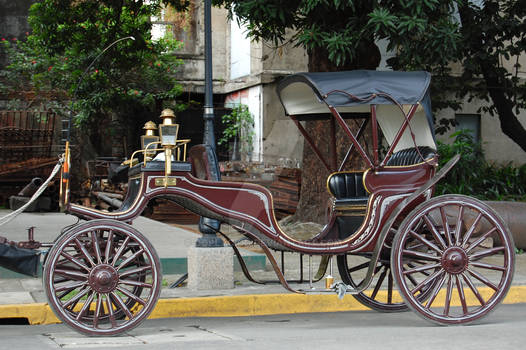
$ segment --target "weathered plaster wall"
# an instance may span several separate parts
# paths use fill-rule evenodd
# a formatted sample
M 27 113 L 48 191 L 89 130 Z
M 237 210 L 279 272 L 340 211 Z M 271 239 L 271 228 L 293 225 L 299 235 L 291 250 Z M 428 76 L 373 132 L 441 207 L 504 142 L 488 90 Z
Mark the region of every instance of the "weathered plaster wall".
M 481 125 L 480 135 L 484 152 L 486 159 L 490 162 L 501 164 L 505 164 L 512 162 L 517 165 L 526 164 L 526 153 L 501 131 L 500 122 L 497 115 L 493 117 L 488 114 L 481 114 Z M 474 100 L 470 102 L 464 101 L 462 110 L 456 113 L 478 114 L 478 110 L 483 104 L 483 102 Z M 454 118 L 455 112 L 450 109 L 446 109 L 437 114 L 437 120 L 444 118 Z M 446 135 L 438 135 L 438 139 L 447 143 L 454 141 L 449 136 L 456 130 L 451 130 Z M 524 127 L 526 127 L 526 113 L 519 114 L 519 119 Z

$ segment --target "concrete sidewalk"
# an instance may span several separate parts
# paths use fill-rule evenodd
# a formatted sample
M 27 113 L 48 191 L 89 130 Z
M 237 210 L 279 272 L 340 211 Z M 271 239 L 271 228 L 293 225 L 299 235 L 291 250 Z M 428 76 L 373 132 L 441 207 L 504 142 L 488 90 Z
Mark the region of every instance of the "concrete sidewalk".
M 209 290 L 197 291 L 182 287 L 171 289 L 170 285 L 186 272 L 186 257 L 188 248 L 194 245 L 199 236 L 194 227 L 175 226 L 140 217 L 132 224 L 151 241 L 161 260 L 163 271 L 163 287 L 158 305 L 150 317 L 154 318 L 171 317 L 215 316 L 238 316 L 306 312 L 323 312 L 361 310 L 367 309 L 348 294 L 340 301 L 335 294 L 301 295 L 290 293 L 277 283 L 262 285 L 253 283 L 247 280 L 238 268 L 235 272 L 235 288 L 227 290 Z M 0 319 L 26 318 L 30 324 L 42 324 L 58 322 L 48 305 L 40 278 L 30 278 L 5 271 L 0 271 Z M 60 213 L 23 213 L 11 222 L 0 227 L 0 235 L 14 241 L 27 240 L 27 229 L 35 225 L 35 239 L 42 242 L 52 242 L 59 234 L 61 229 L 76 222 L 76 217 Z M 518 254 L 517 258 L 513 285 L 504 303 L 526 303 L 526 254 Z M 251 272 L 259 280 L 278 280 L 264 255 L 242 249 L 242 254 Z M 285 272 L 287 279 L 296 279 L 300 278 L 299 265 L 299 254 L 286 253 L 285 258 Z M 293 283 L 292 288 L 308 290 L 308 258 L 303 258 L 303 275 L 304 283 Z M 312 257 L 313 275 L 319 263 L 319 257 Z M 320 291 L 325 287 L 323 280 L 312 286 Z M 340 280 L 335 263 L 333 273 L 336 281 Z M 0 218 L 11 211 L 0 210 Z

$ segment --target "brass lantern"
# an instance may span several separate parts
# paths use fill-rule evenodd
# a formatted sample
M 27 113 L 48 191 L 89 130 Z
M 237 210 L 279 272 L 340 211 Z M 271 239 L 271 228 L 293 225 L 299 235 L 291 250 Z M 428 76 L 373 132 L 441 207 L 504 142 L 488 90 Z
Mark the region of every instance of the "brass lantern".
M 146 130 L 145 135 L 141 135 L 141 149 L 145 150 L 144 155 L 146 160 L 150 160 L 154 157 L 156 152 L 155 150 L 156 144 L 159 140 L 159 136 L 155 136 L 155 130 L 158 129 L 155 123 L 151 121 L 147 121 L 142 129 Z
M 160 116 L 163 121 L 161 125 L 159 126 L 160 130 L 161 145 L 164 147 L 175 147 L 176 145 L 179 125 L 174 123 L 175 121 L 175 115 L 172 109 L 164 109 Z
M 165 175 L 169 175 L 171 173 L 172 151 L 177 145 L 177 137 L 178 133 L 179 125 L 174 123 L 175 121 L 175 115 L 172 109 L 164 109 L 160 116 L 163 121 L 159 127 L 160 131 L 160 139 L 161 144 L 165 151 Z

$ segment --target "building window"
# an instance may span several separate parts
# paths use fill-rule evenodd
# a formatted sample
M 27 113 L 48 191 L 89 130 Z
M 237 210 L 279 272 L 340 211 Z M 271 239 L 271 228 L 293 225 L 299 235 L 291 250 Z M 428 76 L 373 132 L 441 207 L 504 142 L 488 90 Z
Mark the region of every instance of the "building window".
M 250 51 L 251 47 L 250 40 L 247 36 L 247 28 L 243 25 L 239 25 L 235 17 L 230 23 L 231 29 L 230 27 L 231 33 L 230 41 L 231 46 L 230 51 L 230 79 L 234 79 L 249 75 L 251 72 L 251 61 Z
M 176 39 L 184 43 L 184 46 L 178 50 L 178 53 L 189 54 L 195 54 L 196 48 L 196 10 L 195 1 L 192 0 L 187 11 L 183 12 L 179 12 L 168 6 L 162 8 L 157 16 L 152 16 L 151 19 L 152 27 L 151 34 L 154 41 L 164 38 L 171 38 Z
M 455 114 L 455 119 L 457 124 L 456 127 L 456 131 L 462 130 L 466 130 L 472 135 L 474 142 L 480 142 L 481 123 L 479 114 Z

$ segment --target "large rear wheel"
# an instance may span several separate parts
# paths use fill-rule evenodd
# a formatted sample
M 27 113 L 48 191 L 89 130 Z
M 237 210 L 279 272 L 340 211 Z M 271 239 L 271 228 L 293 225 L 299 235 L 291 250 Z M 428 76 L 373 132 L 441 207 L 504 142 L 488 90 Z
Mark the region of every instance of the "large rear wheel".
M 74 227 L 60 237 L 49 251 L 43 272 L 44 286 L 50 305 L 59 319 L 77 331 L 93 336 L 114 335 L 134 328 L 151 313 L 159 296 L 162 280 L 159 259 L 151 243 L 138 231 L 123 222 L 102 219 L 90 221 Z
M 514 267 L 514 246 L 512 238 L 502 219 L 487 205 L 473 198 L 459 195 L 445 195 L 426 201 L 413 210 L 402 222 L 393 243 L 391 262 L 394 278 L 407 305 L 427 320 L 442 324 L 456 324 L 472 322 L 488 314 L 503 300 L 511 284 Z M 422 289 L 431 284 L 433 287 L 429 297 L 422 300 L 416 297 Z

